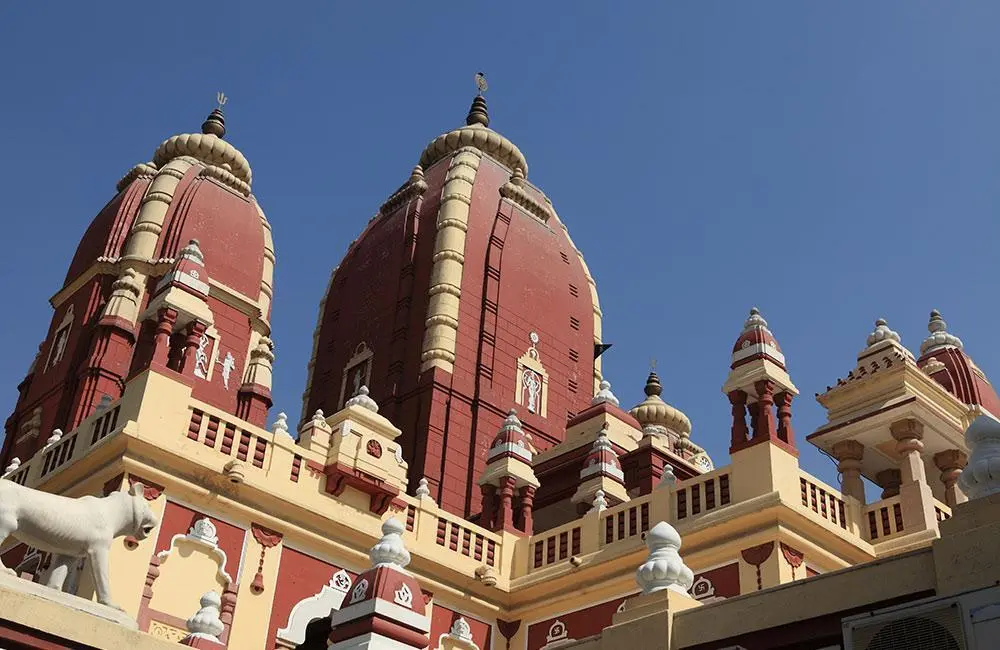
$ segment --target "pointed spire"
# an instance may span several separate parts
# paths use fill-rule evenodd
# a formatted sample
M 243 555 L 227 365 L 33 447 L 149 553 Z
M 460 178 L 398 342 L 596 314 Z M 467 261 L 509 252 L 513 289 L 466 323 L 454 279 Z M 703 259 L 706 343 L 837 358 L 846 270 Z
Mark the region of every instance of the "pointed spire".
M 213 110 L 202 125 L 201 128 L 203 134 L 211 134 L 223 139 L 226 132 L 224 115 L 222 108 L 228 100 L 221 91 L 217 95 L 218 106 Z
M 647 379 L 644 391 L 648 398 L 654 396 L 659 397 L 662 393 L 662 386 L 656 371 L 651 371 Z
M 920 349 L 922 355 L 941 349 L 949 347 L 954 347 L 961 350 L 963 346 L 962 340 L 947 331 L 947 324 L 938 310 L 935 309 L 930 312 L 930 319 L 928 325 L 929 335 L 922 343 Z
M 488 127 L 490 122 L 485 98 L 481 95 L 477 95 L 473 101 L 466 119 L 466 124 L 469 126 L 480 125 L 484 127 Z

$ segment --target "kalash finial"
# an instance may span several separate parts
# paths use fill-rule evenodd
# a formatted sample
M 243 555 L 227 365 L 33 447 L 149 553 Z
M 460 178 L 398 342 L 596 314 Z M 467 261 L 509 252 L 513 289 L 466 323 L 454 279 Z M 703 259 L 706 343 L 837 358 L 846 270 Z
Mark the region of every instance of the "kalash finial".
M 466 119 L 466 124 L 470 126 L 478 124 L 485 127 L 489 127 L 489 119 L 486 102 L 483 94 L 488 88 L 484 72 L 477 72 L 475 76 L 475 81 L 477 86 L 478 92 L 473 101 Z
M 651 370 L 647 379 L 644 391 L 647 397 L 660 396 L 662 393 L 662 386 L 655 370 Z M 655 363 L 653 367 L 655 368 Z
M 217 93 L 217 106 L 210 114 L 201 127 L 202 133 L 215 135 L 220 138 L 224 138 L 226 131 L 224 114 L 222 110 L 223 106 L 228 102 L 228 99 L 222 91 Z

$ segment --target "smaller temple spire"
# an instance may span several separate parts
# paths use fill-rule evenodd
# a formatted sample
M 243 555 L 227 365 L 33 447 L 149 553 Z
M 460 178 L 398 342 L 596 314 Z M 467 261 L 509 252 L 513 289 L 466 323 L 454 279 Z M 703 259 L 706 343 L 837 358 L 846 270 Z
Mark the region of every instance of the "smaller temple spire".
M 217 95 L 218 106 L 214 109 L 203 123 L 201 127 L 202 133 L 214 135 L 220 138 L 224 138 L 226 131 L 224 114 L 222 108 L 227 103 L 228 99 L 221 91 Z

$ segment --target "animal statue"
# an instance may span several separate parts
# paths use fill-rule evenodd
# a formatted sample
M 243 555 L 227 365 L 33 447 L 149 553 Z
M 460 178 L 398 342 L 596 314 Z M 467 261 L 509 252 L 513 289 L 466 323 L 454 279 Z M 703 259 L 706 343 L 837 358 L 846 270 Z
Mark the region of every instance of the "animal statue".
M 110 546 L 115 537 L 130 536 L 142 541 L 159 524 L 143 495 L 144 485 L 135 482 L 128 492 L 116 492 L 104 497 L 86 496 L 74 499 L 25 487 L 9 480 L 0 480 L 0 545 L 11 535 L 25 544 L 53 554 L 46 586 L 62 591 L 70 566 L 79 558 L 89 559 L 99 604 L 121 610 L 111 599 L 109 583 L 108 560 Z M 10 574 L 16 572 L 0 563 L 0 570 Z

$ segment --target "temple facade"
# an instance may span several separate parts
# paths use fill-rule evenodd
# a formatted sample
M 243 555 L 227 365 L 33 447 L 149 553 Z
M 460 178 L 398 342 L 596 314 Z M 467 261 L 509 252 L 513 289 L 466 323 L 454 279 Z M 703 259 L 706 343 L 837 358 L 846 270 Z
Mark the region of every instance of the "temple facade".
M 767 319 L 755 308 L 733 330 L 731 364 L 720 370 L 719 408 L 732 411 L 731 430 L 701 433 L 729 438 L 729 458 L 710 458 L 693 434 L 690 419 L 665 399 L 658 375 L 625 379 L 644 400 L 623 404 L 601 371 L 602 335 L 597 285 L 553 203 L 529 177 L 526 156 L 494 129 L 481 93 L 458 128 L 430 140 L 405 182 L 388 197 L 334 270 L 321 301 L 300 415 L 272 411 L 271 380 L 275 356 L 270 319 L 275 254 L 268 220 L 253 194 L 250 162 L 226 138 L 221 106 L 196 133 L 172 136 L 118 182 L 115 195 L 88 227 L 52 304 L 54 314 L 6 424 L 0 465 L 5 482 L 76 498 L 139 490 L 159 522 L 149 537 L 118 537 L 109 552 L 111 594 L 136 626 L 90 637 L 64 622 L 60 608 L 115 626 L 94 612 L 47 600 L 43 586 L 54 569 L 51 554 L 11 535 L 0 557 L 19 577 L 0 580 L 0 602 L 9 603 L 0 643 L 29 648 L 188 646 L 248 650 L 378 647 L 541 650 L 552 648 L 891 648 L 857 636 L 853 615 L 880 615 L 891 625 L 893 609 L 988 587 L 1000 580 L 998 554 L 972 561 L 976 546 L 995 544 L 1000 498 L 983 485 L 996 477 L 1000 398 L 938 311 L 931 312 L 927 337 L 913 353 L 883 319 L 858 335 L 859 353 L 844 363 L 847 374 L 816 394 L 828 420 L 814 432 L 795 431 L 795 360 L 786 359 Z M 799 467 L 800 445 L 813 444 L 837 460 L 841 485 L 829 486 Z M 80 601 L 97 597 L 89 558 L 72 565 L 63 590 Z M 972 624 L 958 623 L 955 645 L 907 645 L 914 648 L 980 648 Z M 955 607 L 996 609 L 1000 596 L 978 591 Z M 980 442 L 986 470 L 962 473 Z M 876 499 L 866 500 L 863 478 L 882 488 Z

